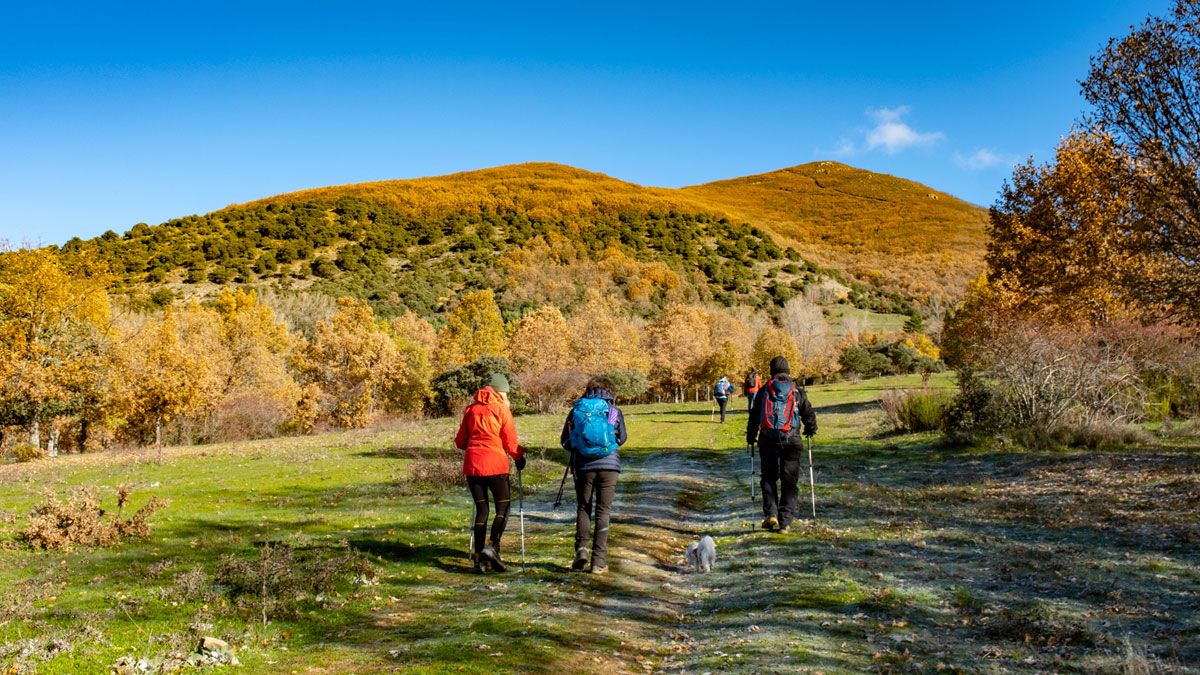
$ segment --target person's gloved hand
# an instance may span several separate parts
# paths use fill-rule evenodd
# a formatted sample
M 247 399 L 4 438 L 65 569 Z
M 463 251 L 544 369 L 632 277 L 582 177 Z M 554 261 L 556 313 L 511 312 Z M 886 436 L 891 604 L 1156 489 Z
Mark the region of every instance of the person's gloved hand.
M 517 466 L 518 471 L 522 471 L 526 465 L 526 459 L 523 455 L 515 460 L 516 468 Z
M 804 434 L 805 437 L 811 439 L 814 435 L 815 437 L 816 430 L 814 429 L 805 429 Z

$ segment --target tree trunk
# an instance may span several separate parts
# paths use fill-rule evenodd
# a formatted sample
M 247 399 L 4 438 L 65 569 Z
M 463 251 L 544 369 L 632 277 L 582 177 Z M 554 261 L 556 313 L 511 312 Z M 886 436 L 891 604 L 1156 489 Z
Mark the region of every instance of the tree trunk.
M 85 419 L 80 420 L 80 424 L 78 440 L 79 452 L 86 452 L 89 438 L 89 420 Z
M 59 429 L 56 427 L 52 427 L 48 435 L 47 448 L 47 456 L 50 458 L 54 458 L 58 456 L 58 446 L 57 446 L 59 434 Z
M 35 417 L 30 425 L 29 434 L 29 443 L 34 446 L 40 448 L 41 446 L 40 420 Z

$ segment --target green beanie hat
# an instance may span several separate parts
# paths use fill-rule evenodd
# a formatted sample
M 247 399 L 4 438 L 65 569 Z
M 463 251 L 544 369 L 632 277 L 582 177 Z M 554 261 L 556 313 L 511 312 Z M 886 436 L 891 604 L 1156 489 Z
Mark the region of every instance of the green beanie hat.
M 498 392 L 507 393 L 510 391 L 510 384 L 508 378 L 502 373 L 495 373 L 488 379 L 488 385 L 494 390 Z

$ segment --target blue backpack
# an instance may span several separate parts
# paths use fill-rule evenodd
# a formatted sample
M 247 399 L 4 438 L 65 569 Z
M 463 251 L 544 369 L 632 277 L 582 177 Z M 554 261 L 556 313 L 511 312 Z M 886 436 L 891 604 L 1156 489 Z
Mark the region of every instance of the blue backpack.
M 729 382 L 727 378 L 723 377 L 714 385 L 714 394 L 716 398 L 728 398 L 732 386 Z
M 614 426 L 609 421 L 610 406 L 606 400 L 599 398 L 580 398 L 573 406 L 571 417 L 570 443 L 573 449 L 583 457 L 589 459 L 598 459 L 608 456 L 617 450 L 616 436 Z

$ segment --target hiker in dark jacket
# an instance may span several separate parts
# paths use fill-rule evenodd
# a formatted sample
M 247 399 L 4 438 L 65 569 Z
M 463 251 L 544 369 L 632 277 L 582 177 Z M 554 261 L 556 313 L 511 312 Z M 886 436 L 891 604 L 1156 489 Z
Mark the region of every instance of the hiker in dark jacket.
M 565 422 L 560 438 L 561 446 L 569 451 L 574 474 L 577 503 L 577 516 L 573 570 L 581 571 L 590 564 L 590 571 L 597 574 L 607 571 L 607 546 L 611 509 L 621 465 L 618 448 L 626 442 L 627 434 L 623 413 L 615 406 L 614 386 L 608 378 L 597 377 L 590 379 L 583 396 L 575 402 Z M 595 529 L 592 533 L 593 514 Z
M 799 492 L 798 488 L 804 446 L 800 434 L 802 422 L 804 436 L 811 437 L 817 432 L 816 416 L 804 390 L 791 379 L 789 364 L 783 356 L 777 356 L 769 363 L 772 379 L 761 388 L 754 401 L 747 424 L 746 439 L 748 445 L 758 444 L 761 463 L 761 488 L 764 518 L 762 528 L 770 530 L 777 528 L 780 533 L 786 533 L 798 512 Z

